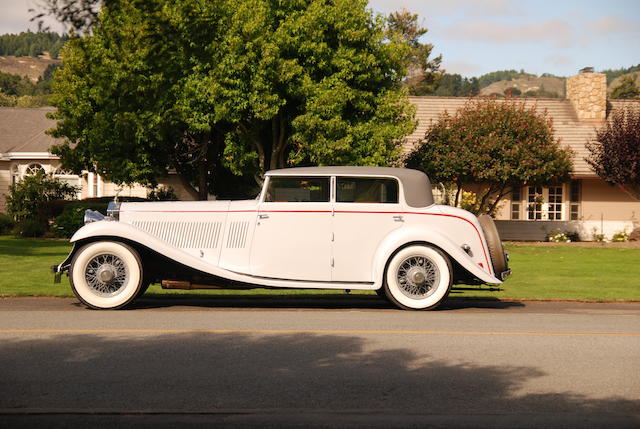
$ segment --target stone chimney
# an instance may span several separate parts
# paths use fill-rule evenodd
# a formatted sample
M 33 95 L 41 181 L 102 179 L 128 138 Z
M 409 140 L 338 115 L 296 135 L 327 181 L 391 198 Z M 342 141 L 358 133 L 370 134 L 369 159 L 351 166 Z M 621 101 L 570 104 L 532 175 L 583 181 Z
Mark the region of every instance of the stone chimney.
M 566 95 L 572 104 L 579 120 L 592 121 L 604 121 L 606 118 L 606 97 L 607 93 L 606 78 L 605 74 L 594 73 L 592 67 L 587 67 L 581 70 L 579 74 L 569 77 L 566 82 Z

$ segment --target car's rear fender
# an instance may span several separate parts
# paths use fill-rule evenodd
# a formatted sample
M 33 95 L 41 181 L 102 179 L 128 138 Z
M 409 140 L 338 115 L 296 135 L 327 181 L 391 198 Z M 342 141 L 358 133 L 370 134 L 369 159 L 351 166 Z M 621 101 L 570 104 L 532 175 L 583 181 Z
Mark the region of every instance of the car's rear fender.
M 427 229 L 422 226 L 405 226 L 402 228 L 396 229 L 384 239 L 378 248 L 374 257 L 374 277 L 376 286 L 382 286 L 387 262 L 389 261 L 395 252 L 409 245 L 416 244 L 431 245 L 436 247 L 444 252 L 454 261 L 471 274 L 484 282 L 491 284 L 500 284 L 502 281 L 490 274 L 482 268 L 459 246 L 458 246 L 448 238 L 436 230 Z

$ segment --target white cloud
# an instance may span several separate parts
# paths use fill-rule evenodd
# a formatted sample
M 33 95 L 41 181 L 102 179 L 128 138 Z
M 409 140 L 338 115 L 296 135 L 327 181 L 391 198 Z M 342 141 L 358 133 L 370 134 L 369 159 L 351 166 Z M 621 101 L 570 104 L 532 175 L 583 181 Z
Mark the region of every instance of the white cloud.
M 585 26 L 586 31 L 602 35 L 633 33 L 640 34 L 640 27 L 637 23 L 630 20 L 626 20 L 615 16 L 603 16 L 601 18 L 587 22 Z
M 471 21 L 461 22 L 444 30 L 444 34 L 452 39 L 487 42 L 497 44 L 532 43 L 550 43 L 558 47 L 568 47 L 575 43 L 572 26 L 567 22 L 563 20 L 547 20 L 547 21 L 527 23 L 523 24 L 510 24 L 482 21 Z
M 39 9 L 40 3 L 36 0 L 0 0 L 0 34 L 7 33 L 17 33 L 28 30 L 37 31 L 38 27 L 36 22 L 29 21 L 35 15 L 28 9 Z M 52 31 L 62 32 L 64 29 L 62 25 L 50 17 L 43 17 L 44 24 L 50 27 Z
M 515 2 L 505 0 L 406 0 L 370 0 L 370 7 L 388 12 L 398 10 L 404 8 L 414 12 L 424 12 L 433 11 L 446 13 L 462 12 L 475 15 L 481 14 L 502 15 L 511 15 L 516 12 Z
M 545 57 L 545 62 L 549 64 L 551 64 L 555 66 L 569 66 L 574 64 L 574 60 L 570 57 L 565 55 L 557 54 L 553 54 Z
M 479 65 L 463 61 L 446 61 L 441 64 L 441 69 L 451 74 L 460 74 L 464 76 L 469 76 L 477 74 L 482 72 L 483 68 Z

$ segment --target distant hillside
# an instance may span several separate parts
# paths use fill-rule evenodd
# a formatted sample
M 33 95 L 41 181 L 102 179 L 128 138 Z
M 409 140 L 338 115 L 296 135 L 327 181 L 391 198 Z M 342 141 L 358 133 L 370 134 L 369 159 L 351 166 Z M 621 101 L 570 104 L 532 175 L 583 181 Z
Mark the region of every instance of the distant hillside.
M 503 80 L 495 82 L 485 87 L 480 89 L 480 95 L 484 96 L 495 95 L 503 95 L 508 88 L 516 88 L 523 95 L 528 95 L 542 97 L 565 97 L 565 79 L 558 77 L 535 77 L 533 74 L 526 77 L 513 79 L 511 80 Z
M 638 88 L 640 88 L 640 71 L 636 71 L 636 72 L 629 73 L 621 75 L 613 79 L 609 84 L 607 90 L 608 94 L 610 95 L 613 89 L 614 88 L 618 86 L 624 77 L 629 76 L 629 75 L 634 76 L 635 80 L 635 83 Z
M 30 56 L 34 57 L 42 55 L 46 52 L 54 59 L 58 58 L 59 53 L 62 48 L 68 39 L 68 36 L 59 34 L 54 32 L 35 32 L 28 31 L 17 34 L 4 34 L 0 35 L 0 55 L 7 56 Z
M 42 76 L 44 72 L 51 64 L 60 65 L 62 61 L 51 59 L 25 56 L 21 57 L 9 56 L 0 56 L 0 71 L 5 73 L 16 74 L 22 76 L 26 76 L 33 82 L 37 82 L 38 78 Z
M 614 80 L 626 74 L 640 71 L 640 64 L 636 65 L 625 68 L 615 69 L 610 69 L 599 71 L 601 73 L 605 74 L 607 78 L 607 83 L 610 87 Z

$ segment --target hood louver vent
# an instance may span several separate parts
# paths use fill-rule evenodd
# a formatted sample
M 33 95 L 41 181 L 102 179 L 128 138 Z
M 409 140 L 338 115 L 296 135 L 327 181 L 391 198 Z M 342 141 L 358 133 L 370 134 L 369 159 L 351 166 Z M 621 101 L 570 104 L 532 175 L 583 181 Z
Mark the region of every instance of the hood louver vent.
M 221 229 L 221 222 L 195 222 L 173 221 L 151 221 L 144 220 L 140 221 L 133 221 L 132 225 L 178 248 L 187 248 L 214 249 L 218 247 Z
M 227 238 L 226 248 L 244 248 L 246 243 L 249 222 L 245 221 L 232 221 L 229 225 L 229 229 L 228 233 Z

